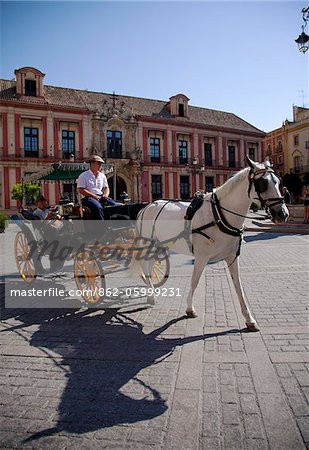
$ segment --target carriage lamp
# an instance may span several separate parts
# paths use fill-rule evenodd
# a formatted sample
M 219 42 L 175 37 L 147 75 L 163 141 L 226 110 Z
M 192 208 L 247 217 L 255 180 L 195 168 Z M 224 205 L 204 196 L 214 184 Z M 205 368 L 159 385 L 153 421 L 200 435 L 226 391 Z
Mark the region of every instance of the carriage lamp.
M 306 53 L 309 48 L 309 36 L 305 33 L 306 25 L 307 27 L 307 22 L 309 19 L 309 7 L 302 9 L 303 19 L 304 23 L 301 27 L 302 31 L 298 38 L 295 41 L 297 44 L 300 52 L 305 53 Z

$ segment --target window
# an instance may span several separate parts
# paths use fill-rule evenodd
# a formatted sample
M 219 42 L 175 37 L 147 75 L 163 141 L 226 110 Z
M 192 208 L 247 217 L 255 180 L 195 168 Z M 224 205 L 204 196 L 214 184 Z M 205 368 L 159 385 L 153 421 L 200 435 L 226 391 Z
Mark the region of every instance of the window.
M 190 191 L 189 176 L 180 176 L 180 196 L 182 200 L 186 200 L 190 198 Z
M 204 151 L 205 165 L 208 166 L 212 166 L 212 144 L 210 143 L 204 143 Z
M 214 184 L 214 177 L 212 176 L 209 176 L 205 177 L 205 188 L 206 192 L 213 192 Z
M 162 197 L 162 176 L 160 175 L 152 175 L 152 201 L 163 198 Z
M 36 82 L 37 81 L 33 80 L 26 79 L 25 82 L 25 95 L 28 96 L 36 96 Z
M 255 149 L 256 148 L 251 147 L 250 146 L 248 150 L 249 156 L 249 158 L 254 161 L 256 160 Z
M 296 157 L 294 157 L 294 161 L 295 173 L 299 173 L 300 171 L 300 157 L 298 156 Z
M 151 162 L 160 162 L 160 138 L 150 138 L 150 152 Z
M 299 145 L 299 137 L 300 136 L 296 135 L 294 137 L 294 145 L 297 146 Z
M 266 155 L 267 156 L 271 156 L 272 152 L 272 149 L 270 143 L 267 148 Z
M 188 162 L 188 157 L 187 150 L 188 144 L 187 146 L 187 141 L 183 140 L 179 140 L 178 143 L 179 160 L 179 164 L 187 164 Z
M 179 111 L 178 109 L 179 115 L 180 117 L 184 117 L 185 113 L 184 115 L 184 104 L 180 103 L 179 106 Z
M 236 167 L 235 154 L 235 146 L 233 145 L 229 145 L 228 148 L 228 153 L 229 167 Z
M 122 157 L 122 132 L 118 131 L 107 131 L 107 154 L 108 158 L 114 158 L 121 159 Z
M 24 130 L 24 145 L 25 157 L 37 157 L 39 156 L 38 151 L 39 147 L 38 140 L 38 128 L 31 128 L 25 127 Z
M 75 133 L 74 131 L 62 130 L 62 146 L 63 158 L 65 159 L 69 159 L 70 155 L 74 155 L 75 153 Z
M 282 142 L 280 141 L 279 140 L 277 147 L 277 152 L 282 152 L 283 148 L 282 146 Z

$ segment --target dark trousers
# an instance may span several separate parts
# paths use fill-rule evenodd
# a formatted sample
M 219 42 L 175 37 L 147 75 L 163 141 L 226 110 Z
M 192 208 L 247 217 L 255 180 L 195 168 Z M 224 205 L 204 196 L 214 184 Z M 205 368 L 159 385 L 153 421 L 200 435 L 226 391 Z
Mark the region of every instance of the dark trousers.
M 104 220 L 104 209 L 102 205 L 117 205 L 119 204 L 112 199 L 113 198 L 107 197 L 107 198 L 100 201 L 97 200 L 92 197 L 84 197 L 82 200 L 82 205 L 89 208 L 91 212 L 91 216 L 93 220 Z

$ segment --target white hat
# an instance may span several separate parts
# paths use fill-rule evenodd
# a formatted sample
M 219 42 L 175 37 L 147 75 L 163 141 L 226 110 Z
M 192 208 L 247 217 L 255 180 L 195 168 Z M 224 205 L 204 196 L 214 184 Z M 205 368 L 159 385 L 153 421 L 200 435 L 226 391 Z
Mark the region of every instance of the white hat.
M 90 156 L 89 162 L 95 162 L 93 161 L 99 162 L 103 164 L 104 162 L 104 160 L 98 155 L 91 155 L 91 158 Z

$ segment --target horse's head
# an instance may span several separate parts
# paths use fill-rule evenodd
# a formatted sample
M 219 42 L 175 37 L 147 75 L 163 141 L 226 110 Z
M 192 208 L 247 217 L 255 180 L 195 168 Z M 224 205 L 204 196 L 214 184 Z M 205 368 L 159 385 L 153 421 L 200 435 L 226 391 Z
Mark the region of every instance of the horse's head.
M 253 162 L 248 156 L 247 160 L 250 167 L 249 178 L 249 185 L 248 194 L 252 199 L 256 198 L 260 200 L 262 207 L 269 209 L 273 223 L 286 222 L 289 216 L 289 213 L 280 190 L 280 179 L 277 177 L 268 160 L 266 160 L 262 163 Z

